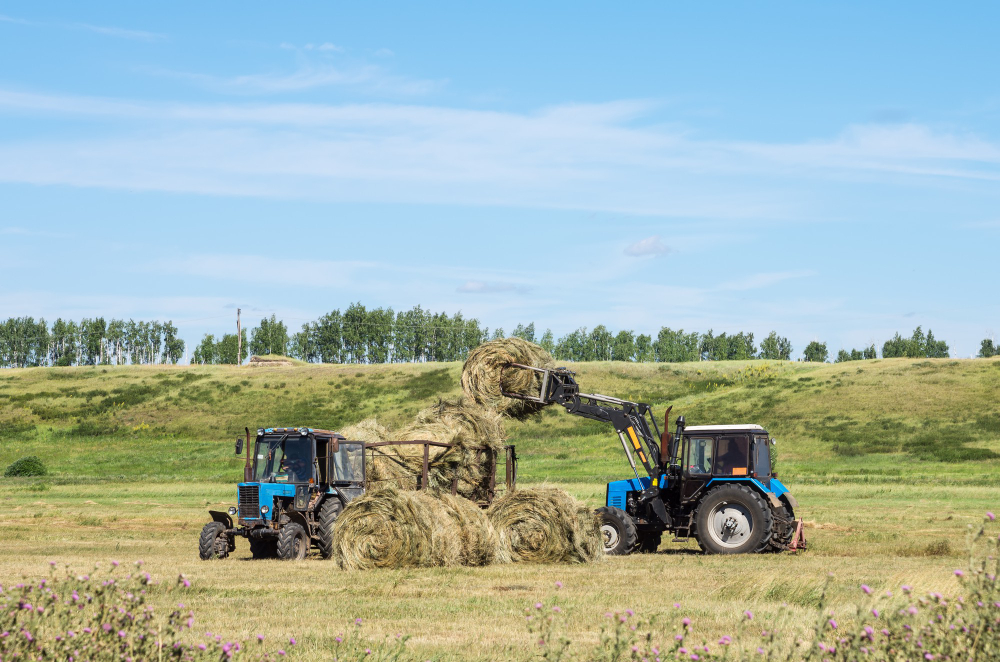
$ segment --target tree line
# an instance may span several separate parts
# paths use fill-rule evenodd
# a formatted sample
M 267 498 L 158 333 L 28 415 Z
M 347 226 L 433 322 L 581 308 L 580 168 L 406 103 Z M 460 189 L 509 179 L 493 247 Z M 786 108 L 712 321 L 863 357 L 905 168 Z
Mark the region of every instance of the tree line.
M 193 364 L 234 364 L 243 362 L 251 355 L 282 355 L 318 363 L 390 363 L 464 360 L 470 350 L 486 340 L 507 337 L 504 328 L 489 329 L 473 318 L 426 310 L 420 306 L 395 312 L 392 308 L 369 308 L 355 302 L 344 310 L 335 309 L 291 333 L 285 323 L 272 314 L 252 329 L 220 336 L 206 334 L 190 356 Z M 0 322 L 0 367 L 177 363 L 184 355 L 185 345 L 172 322 L 88 318 L 78 321 L 58 319 L 50 326 L 42 319 L 19 317 Z M 794 349 L 788 339 L 773 331 L 757 344 L 753 333 L 700 332 L 662 327 L 655 335 L 625 330 L 612 332 L 604 325 L 579 328 L 556 339 L 550 328 L 538 335 L 534 323 L 518 324 L 509 335 L 538 343 L 560 361 L 678 362 L 765 359 L 790 361 Z M 897 333 L 882 345 L 881 357 L 939 358 L 949 356 L 949 345 L 918 326 L 908 338 Z M 833 361 L 839 362 L 879 358 L 875 343 L 862 349 L 840 349 Z M 803 351 L 804 361 L 825 362 L 831 358 L 827 343 L 814 340 Z M 990 338 L 982 342 L 980 356 L 987 358 L 1000 353 Z
M 80 321 L 57 319 L 50 327 L 44 319 L 35 320 L 31 317 L 12 317 L 0 323 L 0 367 L 16 367 L 146 364 L 177 363 L 184 355 L 184 341 L 177 336 L 177 328 L 169 321 L 143 321 L 96 318 L 85 318 Z

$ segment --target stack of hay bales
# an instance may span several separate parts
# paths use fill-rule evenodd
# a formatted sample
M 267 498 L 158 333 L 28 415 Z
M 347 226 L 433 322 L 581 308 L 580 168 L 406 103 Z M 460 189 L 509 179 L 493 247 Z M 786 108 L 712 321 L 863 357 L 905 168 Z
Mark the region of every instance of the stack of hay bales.
M 451 444 L 451 448 L 429 447 L 428 491 L 417 491 L 423 465 L 423 445 L 391 445 L 372 449 L 367 469 L 369 493 L 351 502 L 338 518 L 334 533 L 334 557 L 344 569 L 469 565 L 476 566 L 507 562 L 562 563 L 593 562 L 604 554 L 597 516 L 564 491 L 549 487 L 514 491 L 496 500 L 486 513 L 474 502 L 488 499 L 488 479 L 495 469 L 489 464 L 503 452 L 506 441 L 504 418 L 523 419 L 543 408 L 541 404 L 503 397 L 501 391 L 537 394 L 542 381 L 533 371 L 504 371 L 501 390 L 501 367 L 507 362 L 552 368 L 553 358 L 539 346 L 516 337 L 484 343 L 471 352 L 463 368 L 462 385 L 466 398 L 441 402 L 419 412 L 411 423 L 391 432 L 372 418 L 341 430 L 348 439 L 371 443 L 383 441 L 432 441 Z M 454 484 L 458 497 L 449 494 Z

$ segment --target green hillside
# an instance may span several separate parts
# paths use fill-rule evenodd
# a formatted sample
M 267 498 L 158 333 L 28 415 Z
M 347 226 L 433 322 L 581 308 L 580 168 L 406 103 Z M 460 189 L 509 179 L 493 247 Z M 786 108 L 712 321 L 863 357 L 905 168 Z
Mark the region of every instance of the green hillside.
M 45 368 L 2 371 L 0 380 L 0 467 L 26 455 L 38 455 L 48 464 L 54 482 L 155 479 L 234 481 L 240 474 L 240 462 L 232 457 L 232 441 L 245 427 L 303 425 L 336 429 L 373 415 L 390 426 L 408 421 L 420 408 L 459 394 L 460 363 L 356 366 L 304 365 L 277 367 L 196 366 Z M 673 364 L 589 363 L 575 366 L 582 389 L 652 403 L 659 413 L 669 404 L 691 424 L 753 422 L 762 424 L 778 439 L 779 473 L 787 484 L 848 481 L 996 484 L 1000 466 L 1000 360 L 922 360 L 894 359 L 836 364 L 817 364 L 763 361 Z M 600 482 L 625 476 L 627 467 L 613 432 L 608 426 L 574 417 L 552 406 L 532 420 L 508 425 L 510 440 L 518 446 L 523 481 Z

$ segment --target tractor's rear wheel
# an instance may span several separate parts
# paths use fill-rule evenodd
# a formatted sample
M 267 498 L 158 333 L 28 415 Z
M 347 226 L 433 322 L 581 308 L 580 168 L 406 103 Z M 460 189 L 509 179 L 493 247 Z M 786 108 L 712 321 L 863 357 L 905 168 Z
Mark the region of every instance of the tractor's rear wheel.
M 200 535 L 199 542 L 199 555 L 202 560 L 209 560 L 215 558 L 226 558 L 229 554 L 230 550 L 234 545 L 229 536 L 225 535 L 226 526 L 219 522 L 213 521 L 204 526 Z
M 600 527 L 604 542 L 604 552 L 609 555 L 625 555 L 630 554 L 636 545 L 638 538 L 635 524 L 631 517 L 621 510 L 613 507 L 601 507 L 596 510 L 600 518 Z
M 662 532 L 648 532 L 640 535 L 636 551 L 639 553 L 655 553 L 658 549 L 662 540 Z
M 277 555 L 276 541 L 272 538 L 258 538 L 250 537 L 249 544 L 253 559 L 274 559 Z
M 304 559 L 309 547 L 309 539 L 305 530 L 300 524 L 292 522 L 287 524 L 281 528 L 277 541 L 277 554 L 280 559 L 285 560 L 299 560 Z
M 333 536 L 334 524 L 336 520 L 343 508 L 341 501 L 335 496 L 330 496 L 320 507 L 318 515 L 317 538 L 316 543 L 322 558 L 329 559 L 333 553 Z
M 697 539 L 703 551 L 718 554 L 756 553 L 764 551 L 768 546 L 772 535 L 773 520 L 769 506 L 760 495 L 750 488 L 735 484 L 727 484 L 715 488 L 706 494 L 699 505 L 695 517 Z

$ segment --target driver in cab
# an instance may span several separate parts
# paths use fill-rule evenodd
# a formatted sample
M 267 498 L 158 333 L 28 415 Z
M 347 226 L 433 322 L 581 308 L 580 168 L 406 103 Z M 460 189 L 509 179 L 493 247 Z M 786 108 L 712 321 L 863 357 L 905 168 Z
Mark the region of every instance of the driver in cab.
M 301 483 L 308 482 L 310 475 L 308 458 L 303 456 L 302 450 L 293 447 L 286 450 L 286 454 L 281 463 L 283 471 L 287 474 L 289 482 Z

